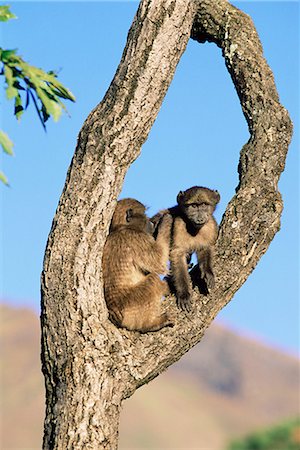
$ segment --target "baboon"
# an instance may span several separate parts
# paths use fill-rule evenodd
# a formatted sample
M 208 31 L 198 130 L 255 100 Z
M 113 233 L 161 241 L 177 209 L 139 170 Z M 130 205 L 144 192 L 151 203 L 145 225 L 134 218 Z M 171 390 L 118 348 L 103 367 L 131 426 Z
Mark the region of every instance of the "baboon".
M 161 306 L 162 297 L 169 293 L 168 283 L 160 279 L 159 274 L 166 274 L 169 251 L 170 235 L 172 220 L 169 214 L 161 218 L 156 240 L 152 236 L 153 225 L 145 213 L 145 205 L 134 199 L 129 198 L 118 201 L 112 220 L 109 233 L 104 247 L 103 262 L 104 293 L 109 313 L 110 320 L 117 326 L 141 332 L 157 331 L 166 326 L 174 326 L 166 313 L 162 313 Z
M 218 227 L 213 215 L 213 213 L 220 198 L 218 191 L 212 190 L 204 187 L 194 186 L 183 192 L 179 192 L 177 199 L 177 205 L 168 209 L 162 211 L 155 215 L 151 220 L 154 224 L 157 231 L 159 231 L 159 222 L 165 214 L 170 214 L 173 218 L 171 237 L 170 260 L 171 270 L 170 284 L 176 292 L 178 306 L 183 310 L 189 311 L 191 307 L 191 299 L 192 285 L 190 276 L 188 271 L 188 267 L 192 254 L 196 252 L 199 267 L 198 276 L 203 284 L 204 281 L 206 293 L 214 287 L 215 283 L 214 275 L 212 266 L 213 252 L 213 246 L 216 241 L 218 233 Z

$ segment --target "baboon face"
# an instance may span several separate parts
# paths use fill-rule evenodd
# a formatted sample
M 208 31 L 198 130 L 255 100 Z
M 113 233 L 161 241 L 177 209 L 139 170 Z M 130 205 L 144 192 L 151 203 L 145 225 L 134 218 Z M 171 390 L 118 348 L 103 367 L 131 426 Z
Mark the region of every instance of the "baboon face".
M 148 218 L 145 213 L 145 206 L 141 203 L 134 199 L 129 198 L 127 199 L 123 199 L 118 202 L 113 216 L 110 231 L 114 231 L 121 228 L 129 228 L 149 233 L 153 233 L 153 225 Z
M 185 215 L 193 225 L 198 226 L 204 225 L 211 217 L 212 214 L 214 209 L 210 204 L 204 203 L 196 204 L 198 203 L 191 203 L 193 204 L 183 205 L 183 211 Z
M 194 226 L 198 227 L 204 225 L 211 217 L 220 198 L 218 191 L 211 190 L 207 188 L 199 187 L 195 186 L 183 192 L 179 192 L 177 197 L 177 201 L 183 213 L 186 217 Z

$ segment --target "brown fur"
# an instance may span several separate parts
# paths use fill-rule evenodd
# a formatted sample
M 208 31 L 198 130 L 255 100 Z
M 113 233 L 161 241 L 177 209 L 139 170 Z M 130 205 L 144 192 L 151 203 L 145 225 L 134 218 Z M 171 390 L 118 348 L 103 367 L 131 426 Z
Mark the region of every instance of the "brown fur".
M 151 233 L 152 229 L 151 224 L 145 213 L 145 206 L 136 200 L 130 198 L 121 200 L 117 204 L 112 220 L 110 231 L 104 248 L 103 261 L 104 293 L 111 320 L 118 326 L 142 332 L 156 331 L 164 327 L 173 325 L 166 314 L 161 312 L 161 301 L 163 296 L 169 293 L 168 284 L 160 279 L 159 274 L 166 274 L 170 239 L 171 217 L 167 215 L 163 219 L 160 226 L 160 230 L 155 241 Z
M 173 218 L 172 231 L 172 240 L 170 252 L 171 274 L 171 283 L 174 287 L 177 298 L 177 302 L 179 307 L 184 310 L 190 310 L 190 299 L 192 290 L 191 279 L 188 270 L 188 264 L 192 253 L 196 252 L 200 274 L 200 278 L 205 282 L 206 292 L 214 287 L 215 283 L 212 265 L 213 255 L 213 246 L 216 241 L 218 233 L 218 227 L 213 215 L 216 206 L 220 199 L 219 192 L 206 188 L 196 186 L 178 194 L 177 199 L 178 203 L 175 207 L 162 211 L 151 219 L 156 226 L 159 220 L 166 214 L 171 214 Z

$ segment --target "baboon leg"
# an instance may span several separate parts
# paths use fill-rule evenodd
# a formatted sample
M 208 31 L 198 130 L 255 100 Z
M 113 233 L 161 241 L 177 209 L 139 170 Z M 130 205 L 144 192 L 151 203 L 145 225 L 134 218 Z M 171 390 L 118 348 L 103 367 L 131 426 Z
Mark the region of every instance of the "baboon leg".
M 135 330 L 143 332 L 156 331 L 166 326 L 172 326 L 171 322 L 166 314 L 162 314 L 161 309 L 161 302 L 162 296 L 166 295 L 169 291 L 167 283 L 161 280 L 157 274 L 149 274 L 142 282 L 130 289 L 126 296 L 123 318 L 121 326 L 122 326 L 130 330 Z
M 200 273 L 201 278 L 205 281 L 207 288 L 208 292 L 209 291 L 214 288 L 215 284 L 215 280 L 213 271 L 212 266 L 212 262 L 213 256 L 212 251 L 210 247 L 205 247 L 197 250 L 197 256 Z
M 175 325 L 174 324 L 170 319 L 167 314 L 168 313 L 164 313 L 159 317 L 158 317 L 156 321 L 153 321 L 150 325 L 150 322 L 147 326 L 147 323 L 141 332 L 153 332 L 158 331 L 163 328 L 166 327 L 172 327 Z

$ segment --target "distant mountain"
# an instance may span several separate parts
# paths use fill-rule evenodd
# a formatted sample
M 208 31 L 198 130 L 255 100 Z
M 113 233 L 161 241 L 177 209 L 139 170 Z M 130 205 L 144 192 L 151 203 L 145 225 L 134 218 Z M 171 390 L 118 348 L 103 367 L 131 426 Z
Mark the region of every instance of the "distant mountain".
M 120 434 L 121 449 L 187 449 L 224 450 L 232 439 L 240 437 L 251 432 L 296 416 L 300 414 L 299 381 L 300 367 L 297 359 L 249 339 L 244 338 L 219 325 L 212 325 L 200 343 L 180 360 L 147 386 L 136 392 L 133 397 L 125 402 Z
M 40 365 L 40 330 L 37 315 L 30 310 L 0 305 L 0 314 L 1 374 L 1 415 L 0 422 L 1 426 L 0 450 L 13 449 L 41 449 L 42 424 L 44 413 L 44 388 Z
M 120 449 L 146 449 L 158 450 L 171 449 L 224 450 L 228 442 L 255 430 L 299 415 L 299 361 L 292 357 L 248 339 L 239 336 L 225 328 L 213 324 L 199 344 L 179 361 L 148 385 L 138 390 L 131 399 L 124 402 L 120 430 Z M 15 308 L 5 305 L 0 305 L 1 334 L 1 384 L 2 438 L 0 449 L 40 449 L 41 445 L 44 408 L 44 389 L 39 360 L 40 352 L 39 324 L 36 314 L 27 309 Z

